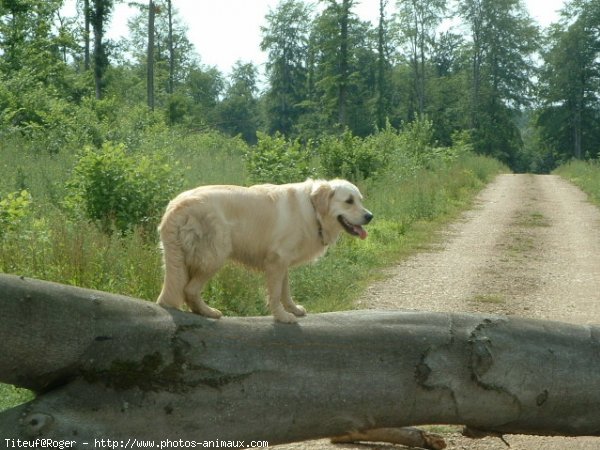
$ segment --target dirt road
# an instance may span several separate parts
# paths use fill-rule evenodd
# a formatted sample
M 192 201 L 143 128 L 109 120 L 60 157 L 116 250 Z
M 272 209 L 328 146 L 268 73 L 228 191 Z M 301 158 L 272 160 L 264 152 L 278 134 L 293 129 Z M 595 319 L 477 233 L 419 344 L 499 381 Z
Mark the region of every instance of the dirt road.
M 479 195 L 475 207 L 444 231 L 439 243 L 427 251 L 417 254 L 387 272 L 387 279 L 371 286 L 359 303 L 360 308 L 494 313 L 563 321 L 583 324 L 600 322 L 600 210 L 586 201 L 586 194 L 557 176 L 545 175 L 501 175 Z M 505 436 L 512 449 L 559 450 L 600 450 L 600 438 L 580 438 Z M 507 447 L 499 438 L 467 439 L 450 430 L 444 434 L 449 450 L 503 450 Z M 335 445 L 321 440 L 278 447 L 282 449 L 327 449 L 402 448 L 386 445 L 369 446 Z

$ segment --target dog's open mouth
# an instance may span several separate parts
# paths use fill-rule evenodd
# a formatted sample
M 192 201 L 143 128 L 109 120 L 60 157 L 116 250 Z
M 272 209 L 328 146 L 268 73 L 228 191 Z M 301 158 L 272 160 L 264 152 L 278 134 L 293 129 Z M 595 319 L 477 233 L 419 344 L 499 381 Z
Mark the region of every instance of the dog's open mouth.
M 342 215 L 338 215 L 338 220 L 347 233 L 351 235 L 360 237 L 360 239 L 366 239 L 368 235 L 367 231 L 363 227 L 359 225 L 355 225 L 351 223 Z

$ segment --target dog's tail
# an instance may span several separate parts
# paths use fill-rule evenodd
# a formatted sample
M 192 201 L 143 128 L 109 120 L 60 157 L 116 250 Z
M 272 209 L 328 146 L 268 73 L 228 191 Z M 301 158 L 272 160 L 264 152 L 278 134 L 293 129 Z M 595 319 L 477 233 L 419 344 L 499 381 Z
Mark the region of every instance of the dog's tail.
M 165 275 L 163 287 L 157 301 L 161 306 L 179 308 L 183 306 L 185 299 L 184 289 L 189 280 L 188 270 L 185 261 L 185 255 L 180 238 L 179 225 L 175 217 L 167 212 L 160 223 L 159 228 Z

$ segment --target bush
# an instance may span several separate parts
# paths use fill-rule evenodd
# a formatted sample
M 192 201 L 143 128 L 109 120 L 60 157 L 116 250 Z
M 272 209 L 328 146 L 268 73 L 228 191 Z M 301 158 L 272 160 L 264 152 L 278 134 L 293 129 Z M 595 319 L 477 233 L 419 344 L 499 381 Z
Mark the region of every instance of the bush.
M 166 162 L 166 155 L 156 154 L 152 155 L 128 154 L 124 145 L 107 142 L 98 150 L 87 146 L 74 168 L 72 178 L 66 185 L 70 193 L 65 200 L 66 207 L 74 211 L 83 211 L 85 217 L 99 225 L 104 232 L 110 232 L 114 229 L 124 233 L 139 225 L 151 228 L 155 226 L 166 204 L 173 195 L 180 190 L 182 175 Z
M 0 237 L 7 231 L 17 229 L 22 220 L 27 216 L 30 208 L 31 200 L 31 196 L 27 190 L 24 190 L 20 192 L 10 193 L 4 197 L 0 197 Z
M 257 132 L 258 142 L 255 147 L 250 147 L 244 156 L 250 181 L 255 183 L 266 182 L 279 184 L 302 181 L 316 175 L 316 170 L 311 166 L 312 155 L 311 151 L 303 146 L 299 140 L 289 141 L 278 132 L 273 136 Z
M 385 161 L 384 154 L 377 145 L 373 145 L 378 141 L 374 138 L 363 139 L 353 136 L 349 130 L 346 130 L 340 137 L 326 137 L 322 142 L 318 151 L 323 169 L 327 177 L 341 177 L 356 180 L 367 178 L 376 174 L 378 170 L 385 166 Z

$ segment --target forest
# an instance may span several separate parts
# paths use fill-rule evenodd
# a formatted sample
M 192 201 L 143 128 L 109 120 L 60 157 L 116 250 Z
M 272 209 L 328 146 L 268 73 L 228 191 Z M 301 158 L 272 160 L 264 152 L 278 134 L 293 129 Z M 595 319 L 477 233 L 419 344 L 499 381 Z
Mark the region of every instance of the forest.
M 238 61 L 227 77 L 215 67 L 205 66 L 186 36 L 187 30 L 177 12 L 177 1 L 155 0 L 133 5 L 139 11 L 129 24 L 129 37 L 114 42 L 106 38 L 116 0 L 79 0 L 77 17 L 65 17 L 62 12 L 63 0 L 4 0 L 0 5 L 0 126 L 3 140 L 16 135 L 36 139 L 42 135 L 48 152 L 83 143 L 99 146 L 107 137 L 100 128 L 107 115 L 147 115 L 142 106 L 152 110 L 153 120 L 193 132 L 215 129 L 255 145 L 258 132 L 280 135 L 303 142 L 346 132 L 364 138 L 390 125 L 396 129 L 419 118 L 432 121 L 434 142 L 442 146 L 451 146 L 453 134 L 467 132 L 476 152 L 495 157 L 517 171 L 547 172 L 568 159 L 594 159 L 600 151 L 599 89 L 600 3 L 595 0 L 568 0 L 558 22 L 541 30 L 519 0 L 381 0 L 372 2 L 380 11 L 378 23 L 362 22 L 354 12 L 356 0 L 322 0 L 314 4 L 298 0 L 283 0 L 268 13 L 260 29 L 262 50 L 267 51 L 266 80 L 260 80 L 258 67 L 250 61 Z

